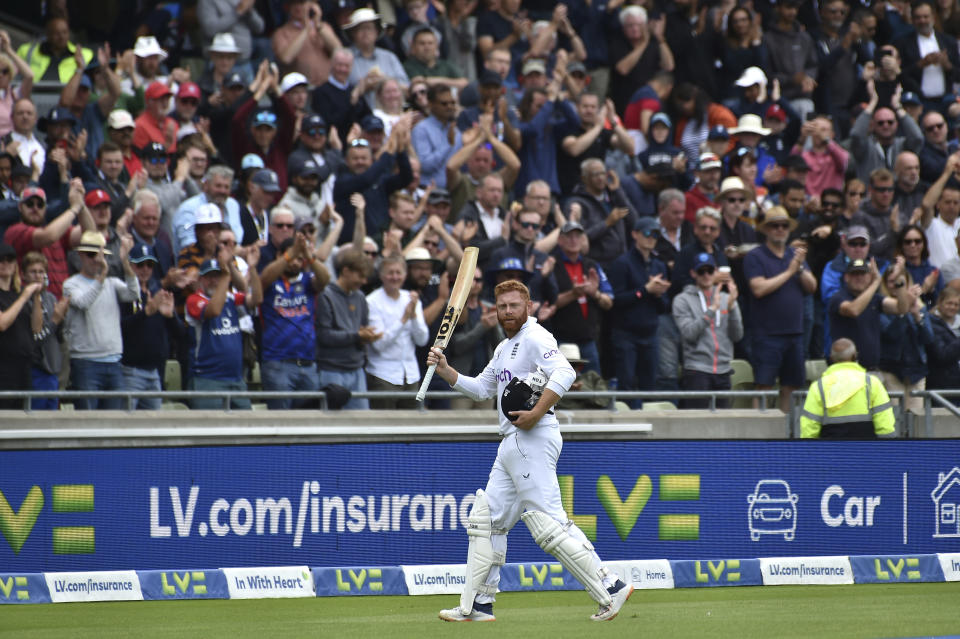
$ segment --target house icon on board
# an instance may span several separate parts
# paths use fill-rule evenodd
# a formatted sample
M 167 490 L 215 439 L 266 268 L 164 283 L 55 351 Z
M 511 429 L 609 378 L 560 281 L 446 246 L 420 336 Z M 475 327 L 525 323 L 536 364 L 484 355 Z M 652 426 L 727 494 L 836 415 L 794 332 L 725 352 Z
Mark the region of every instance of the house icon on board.
M 931 497 L 935 505 L 936 520 L 934 537 L 941 538 L 960 538 L 960 468 L 954 467 L 948 474 L 938 473 L 938 482 L 936 488 L 931 492 Z

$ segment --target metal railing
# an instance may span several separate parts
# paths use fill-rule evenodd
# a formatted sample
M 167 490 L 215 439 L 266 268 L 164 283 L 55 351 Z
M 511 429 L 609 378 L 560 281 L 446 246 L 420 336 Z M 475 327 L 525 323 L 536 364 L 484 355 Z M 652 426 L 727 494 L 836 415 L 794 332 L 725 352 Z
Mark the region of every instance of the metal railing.
M 137 399 L 159 398 L 164 402 L 182 402 L 186 400 L 215 398 L 221 401 L 224 412 L 231 412 L 233 400 L 248 399 L 255 402 L 277 399 L 286 399 L 304 402 L 316 402 L 319 410 L 329 411 L 326 394 L 321 391 L 300 391 L 296 392 L 252 390 L 242 391 L 225 390 L 217 391 L 151 391 L 126 390 L 122 391 L 0 391 L 0 400 L 21 400 L 23 410 L 28 413 L 32 412 L 31 399 L 56 399 L 60 401 L 91 399 L 121 399 L 127 412 L 134 412 Z M 572 391 L 565 394 L 565 398 L 576 400 L 580 399 L 605 400 L 607 409 L 615 413 L 622 409 L 617 403 L 637 399 L 647 401 L 708 400 L 707 410 L 716 413 L 718 400 L 757 399 L 755 410 L 762 413 L 770 410 L 767 405 L 769 400 L 777 401 L 780 392 L 776 390 L 699 391 L 641 391 L 609 390 L 605 391 Z M 922 436 L 929 437 L 933 431 L 933 409 L 939 407 L 960 419 L 960 409 L 949 400 L 960 396 L 959 390 L 914 391 L 911 396 L 922 397 L 924 401 L 923 430 Z M 790 395 L 789 409 L 785 415 L 785 437 L 799 438 L 799 416 L 808 391 L 797 390 Z M 352 393 L 352 397 L 362 399 L 382 399 L 415 400 L 416 392 L 368 391 Z M 911 429 L 913 424 L 903 418 L 902 406 L 899 401 L 895 409 L 897 423 L 904 436 L 917 436 Z M 429 391 L 427 400 L 462 398 L 461 394 L 455 391 Z M 891 391 L 890 398 L 903 399 L 904 392 Z M 425 402 L 418 405 L 421 411 L 446 409 L 433 409 Z

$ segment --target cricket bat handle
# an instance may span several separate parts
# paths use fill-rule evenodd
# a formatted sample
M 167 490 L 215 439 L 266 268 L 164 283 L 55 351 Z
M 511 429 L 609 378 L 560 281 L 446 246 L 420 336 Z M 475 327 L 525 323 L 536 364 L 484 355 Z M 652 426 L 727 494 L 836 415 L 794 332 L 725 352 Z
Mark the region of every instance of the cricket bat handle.
M 416 400 L 420 402 L 424 401 L 426 393 L 436 369 L 437 364 L 431 364 L 428 368 L 424 376 L 423 380 L 416 396 Z

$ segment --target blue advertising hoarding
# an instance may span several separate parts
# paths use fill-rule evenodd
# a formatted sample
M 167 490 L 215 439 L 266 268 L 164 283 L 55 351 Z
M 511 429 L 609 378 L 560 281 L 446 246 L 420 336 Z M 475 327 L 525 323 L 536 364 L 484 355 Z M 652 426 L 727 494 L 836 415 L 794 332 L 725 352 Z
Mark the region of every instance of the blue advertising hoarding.
M 0 455 L 0 573 L 88 570 L 167 570 L 171 564 L 204 567 L 303 565 L 322 567 L 463 563 L 467 541 L 463 526 L 477 487 L 482 487 L 496 453 L 496 442 L 459 442 L 122 449 L 3 451 Z M 689 560 L 783 556 L 921 554 L 960 552 L 960 440 L 851 442 L 743 441 L 566 442 L 558 469 L 566 510 L 594 543 L 603 559 L 654 559 Z M 545 557 L 521 524 L 509 537 L 508 562 L 541 562 Z

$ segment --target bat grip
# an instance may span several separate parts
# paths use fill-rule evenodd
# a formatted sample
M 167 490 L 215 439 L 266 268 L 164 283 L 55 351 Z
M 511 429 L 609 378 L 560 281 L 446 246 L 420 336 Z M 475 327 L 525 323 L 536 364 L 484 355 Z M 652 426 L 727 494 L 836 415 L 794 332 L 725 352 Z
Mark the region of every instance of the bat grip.
M 420 402 L 424 401 L 427 390 L 434 375 L 436 368 L 436 364 L 431 364 L 428 368 L 425 374 L 419 390 L 415 399 Z

